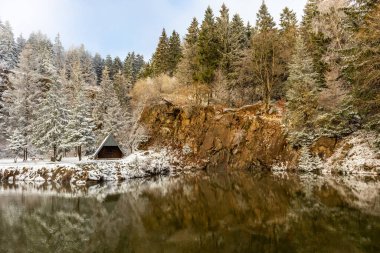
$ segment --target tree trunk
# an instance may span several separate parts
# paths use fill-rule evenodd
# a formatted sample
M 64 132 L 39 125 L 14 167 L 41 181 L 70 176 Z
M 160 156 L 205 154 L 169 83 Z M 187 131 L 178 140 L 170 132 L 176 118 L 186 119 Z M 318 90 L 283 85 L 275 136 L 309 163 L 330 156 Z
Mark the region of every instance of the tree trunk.
M 82 158 L 82 155 L 81 146 L 80 144 L 77 148 L 77 152 L 79 152 L 77 154 L 80 162 Z
M 28 157 L 28 153 L 27 148 L 24 148 L 23 151 L 23 161 L 27 161 Z
M 56 145 L 53 145 L 53 157 L 52 161 L 55 162 L 57 157 L 57 149 Z

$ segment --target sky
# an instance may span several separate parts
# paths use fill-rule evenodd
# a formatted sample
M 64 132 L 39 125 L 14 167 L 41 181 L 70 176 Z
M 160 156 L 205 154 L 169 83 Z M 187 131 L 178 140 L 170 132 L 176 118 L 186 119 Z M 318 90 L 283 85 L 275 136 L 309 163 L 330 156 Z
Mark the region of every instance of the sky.
M 0 20 L 10 22 L 16 38 L 20 33 L 27 38 L 31 32 L 40 31 L 46 34 L 53 40 L 58 33 L 66 49 L 83 44 L 93 54 L 97 52 L 104 57 L 109 54 L 113 57 L 117 56 L 124 58 L 127 53 L 133 51 L 144 55 L 145 59 L 149 59 L 154 51 L 163 27 L 170 33 L 174 29 L 183 37 L 193 17 L 197 17 L 200 23 L 208 5 L 212 7 L 215 15 L 219 14 L 220 7 L 224 2 L 230 10 L 230 14 L 239 13 L 245 22 L 255 23 L 256 14 L 263 0 L 0 0 Z M 286 6 L 296 11 L 298 18 L 301 19 L 304 6 L 307 0 L 265 0 L 270 12 L 277 23 L 282 9 Z

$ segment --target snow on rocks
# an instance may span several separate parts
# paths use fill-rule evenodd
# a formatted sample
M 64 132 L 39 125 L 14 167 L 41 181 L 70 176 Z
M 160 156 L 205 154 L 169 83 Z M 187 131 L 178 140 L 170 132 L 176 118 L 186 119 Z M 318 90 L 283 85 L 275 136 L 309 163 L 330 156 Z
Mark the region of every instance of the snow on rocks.
M 379 149 L 375 147 L 375 143 L 378 137 L 376 133 L 364 131 L 359 131 L 344 139 L 341 144 L 337 151 L 327 160 L 325 165 L 331 172 L 335 172 L 343 174 L 380 174 L 380 153 Z
M 83 185 L 90 181 L 100 182 L 109 181 L 121 181 L 134 178 L 143 178 L 161 175 L 167 175 L 174 171 L 177 171 L 179 166 L 178 159 L 174 157 L 173 153 L 165 149 L 158 151 L 139 151 L 132 154 L 121 160 L 103 161 L 98 160 L 74 163 L 66 163 L 46 164 L 46 166 L 40 163 L 37 165 L 29 164 L 22 166 L 5 166 L 0 164 L 0 180 L 11 182 L 18 181 L 31 182 L 45 182 L 68 183 L 78 185 Z

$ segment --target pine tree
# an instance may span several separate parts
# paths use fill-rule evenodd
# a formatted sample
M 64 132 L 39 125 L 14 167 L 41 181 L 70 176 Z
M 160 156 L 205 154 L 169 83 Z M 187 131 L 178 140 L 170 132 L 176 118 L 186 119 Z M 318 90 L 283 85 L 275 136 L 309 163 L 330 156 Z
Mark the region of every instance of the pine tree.
M 96 103 L 93 116 L 95 121 L 97 136 L 102 139 L 110 133 L 114 134 L 116 138 L 122 138 L 122 133 L 126 131 L 126 126 L 128 123 L 127 117 L 120 103 L 114 87 L 113 81 L 109 77 L 109 72 L 107 67 L 105 67 L 102 74 L 103 78 L 100 85 L 101 89 L 96 98 Z
M 169 60 L 168 62 L 169 56 L 169 42 L 165 29 L 163 29 L 161 36 L 160 36 L 158 45 L 154 54 L 152 58 L 152 66 L 154 74 L 155 75 L 165 74 L 168 73 L 169 69 Z
M 95 127 L 93 121 L 91 114 L 91 109 L 89 103 L 82 86 L 80 86 L 80 90 L 77 92 L 73 110 L 69 111 L 67 126 L 66 124 L 65 129 L 63 144 L 66 147 L 74 147 L 76 148 L 79 161 L 81 161 L 82 151 L 83 146 L 90 148 L 95 144 L 95 136 L 93 131 Z
M 113 77 L 113 73 L 111 72 L 113 67 L 113 60 L 111 56 L 109 55 L 107 55 L 104 62 L 104 68 L 101 70 L 103 71 L 105 67 L 107 67 L 109 74 L 110 79 L 114 78 Z
M 137 80 L 140 73 L 144 67 L 145 65 L 144 57 L 143 56 L 139 54 L 135 54 L 135 52 L 131 52 L 133 53 L 128 53 L 128 54 L 125 59 L 123 65 L 123 73 L 126 79 L 132 84 L 134 84 Z
M 65 53 L 60 39 L 60 35 L 58 34 L 55 39 L 55 41 L 53 45 L 53 60 L 54 66 L 58 69 L 56 70 L 61 70 L 64 68 L 65 60 Z
M 205 13 L 203 22 L 201 26 L 197 43 L 197 60 L 199 68 L 198 69 L 197 80 L 203 83 L 210 85 L 214 80 L 216 70 L 219 64 L 220 58 L 219 44 L 218 37 L 216 31 L 216 26 L 212 9 L 208 7 Z
M 318 9 L 318 5 L 322 0 L 308 0 L 308 1 L 304 10 L 304 15 L 301 24 L 301 33 L 305 42 L 307 48 L 311 55 L 313 59 L 313 64 L 314 68 L 318 74 L 318 84 L 322 87 L 326 86 L 325 74 L 328 68 L 327 63 L 323 60 L 323 56 L 324 56 L 327 50 L 327 46 L 329 42 L 325 37 L 321 31 L 315 29 L 315 24 L 321 17 L 320 13 Z
M 17 157 L 18 157 L 20 152 L 23 151 L 24 151 L 24 162 L 25 160 L 25 151 L 27 144 L 27 140 L 26 142 L 25 137 L 20 130 L 16 128 L 10 136 L 8 140 L 9 144 L 9 150 L 10 150 L 15 154 L 15 158 L 14 161 L 17 162 Z
M 84 81 L 87 85 L 96 85 L 96 75 L 93 63 L 93 58 L 89 52 L 87 51 L 83 45 L 82 44 L 79 48 L 75 48 L 71 49 L 67 52 L 66 63 L 66 69 L 68 76 L 69 79 L 71 74 L 73 66 L 79 62 L 80 64 L 81 75 Z
M 279 41 L 281 49 L 281 55 L 280 53 L 282 73 L 281 77 L 282 81 L 286 81 L 288 77 L 289 73 L 289 69 L 288 68 L 292 59 L 297 38 L 298 29 L 297 26 L 297 20 L 295 12 L 286 7 L 283 10 L 280 16 L 280 26 Z M 280 92 L 281 98 L 283 94 L 283 91 L 281 88 Z
M 8 137 L 12 134 L 16 127 L 21 131 L 27 142 L 27 147 L 25 148 L 24 159 L 27 160 L 28 149 L 32 148 L 31 141 L 32 128 L 30 126 L 34 123 L 38 115 L 33 113 L 39 105 L 46 97 L 47 92 L 53 81 L 57 76 L 57 72 L 53 64 L 53 56 L 52 44 L 48 38 L 40 33 L 32 33 L 19 58 L 19 63 L 17 68 L 12 71 L 16 74 L 11 76 L 12 87 L 6 91 L 3 112 L 6 117 L 4 117 L 4 123 L 2 129 Z
M 63 102 L 59 93 L 59 85 L 55 80 L 50 89 L 46 95 L 46 99 L 42 99 L 35 113 L 35 121 L 31 124 L 31 129 L 33 129 L 32 136 L 32 142 L 40 149 L 44 151 L 51 149 L 53 149 L 53 154 L 52 161 L 56 161 L 58 152 L 57 154 L 58 149 L 62 146 L 62 142 L 64 134 L 66 122 L 66 112 L 63 105 Z
M 5 70 L 9 70 L 14 68 L 16 66 L 18 55 L 17 56 L 16 45 L 14 39 L 14 37 L 11 26 L 10 26 L 9 22 L 5 22 L 5 24 L 3 24 L 0 20 L 0 73 L 1 73 Z
M 275 23 L 272 16 L 269 13 L 267 6 L 264 1 L 263 1 L 262 5 L 261 5 L 257 14 L 256 25 L 256 31 L 258 31 L 262 33 L 271 32 L 274 28 L 275 27 Z
M 181 60 L 182 54 L 181 42 L 179 34 L 175 31 L 173 31 L 173 32 L 169 39 L 168 44 L 169 55 L 168 64 L 169 64 L 168 68 L 169 72 L 169 76 L 173 76 L 173 75 L 177 68 L 177 66 L 180 60 Z
M 317 106 L 317 73 L 313 70 L 312 59 L 308 54 L 307 48 L 301 37 L 298 37 L 294 56 L 290 65 L 290 72 L 287 84 L 287 90 L 286 94 L 287 102 L 287 113 L 286 118 L 287 126 L 290 131 L 299 131 L 312 129 L 314 117 L 315 117 Z
M 196 76 L 198 71 L 198 65 L 197 60 L 198 56 L 197 45 L 199 33 L 199 25 L 197 19 L 193 18 L 192 22 L 187 31 L 188 31 L 186 35 L 184 40 L 183 51 L 183 56 L 179 64 L 178 69 L 178 73 L 179 80 L 183 83 L 188 85 L 192 84 L 197 80 Z
M 229 15 L 229 9 L 225 6 L 227 5 L 223 4 L 220 11 L 220 16 L 216 18 L 216 32 L 218 39 L 218 48 L 220 55 L 221 59 L 220 60 L 219 66 L 226 77 L 229 72 L 230 72 L 231 62 L 231 31 Z
M 104 66 L 104 61 L 100 55 L 101 54 L 96 53 L 93 59 L 93 63 L 95 74 L 96 72 L 97 85 L 101 85 L 100 84 L 102 77 L 102 73 Z
M 380 5 L 377 5 L 374 9 L 367 14 L 364 19 L 362 24 L 358 30 L 354 35 L 355 44 L 354 48 L 351 52 L 350 62 L 352 67 L 350 76 L 352 77 L 353 95 L 353 103 L 356 108 L 358 108 L 361 115 L 364 119 L 366 125 L 372 129 L 380 131 L 380 69 L 379 65 L 380 59 L 380 29 L 379 25 L 380 21 Z
M 227 72 L 227 76 L 230 81 L 235 84 L 239 74 L 239 64 L 242 60 L 244 56 L 244 50 L 248 48 L 249 43 L 246 32 L 246 28 L 241 18 L 238 14 L 235 14 L 232 19 L 230 26 L 230 57 L 230 67 Z
M 18 38 L 17 36 L 16 43 L 16 48 L 17 62 L 19 62 L 19 57 L 21 52 L 24 48 L 26 44 L 26 40 L 22 35 L 22 33 Z
M 254 77 L 261 88 L 266 111 L 268 111 L 273 94 L 275 93 L 274 90 L 279 89 L 281 69 L 280 58 L 280 50 L 278 39 L 278 32 L 276 28 L 273 19 L 269 13 L 264 1 L 257 14 L 255 32 L 252 39 L 251 49 L 247 52 L 251 54 L 250 58 L 252 62 Z
M 314 170 L 315 170 L 313 159 L 312 155 L 311 155 L 308 147 L 304 146 L 303 146 L 301 150 L 301 155 L 300 155 L 298 167 L 299 171 L 306 172 L 310 172 Z
M 114 88 L 119 102 L 123 109 L 126 109 L 129 99 L 128 95 L 131 87 L 131 81 L 126 78 L 125 77 L 120 70 L 114 77 Z
M 134 52 L 132 53 L 128 53 L 124 61 L 123 66 L 123 73 L 126 79 L 131 80 L 132 83 L 134 78 L 134 66 L 135 56 Z
M 110 79 L 114 80 L 115 75 L 116 75 L 121 71 L 123 70 L 123 64 L 120 58 L 118 57 L 119 56 L 115 57 L 112 64 L 112 68 L 110 69 L 110 73 L 112 73 L 112 78 Z

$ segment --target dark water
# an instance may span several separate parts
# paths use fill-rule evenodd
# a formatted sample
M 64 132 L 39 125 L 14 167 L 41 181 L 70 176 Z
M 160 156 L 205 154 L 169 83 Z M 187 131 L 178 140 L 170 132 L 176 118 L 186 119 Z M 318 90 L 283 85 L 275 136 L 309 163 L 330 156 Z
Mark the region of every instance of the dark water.
M 16 185 L 0 185 L 0 252 L 259 252 L 380 252 L 380 181 L 376 178 L 337 177 L 310 175 L 233 173 L 231 174 L 203 174 L 157 179 L 149 181 L 134 181 L 121 184 L 109 184 L 78 188 L 49 185 L 22 184 Z

